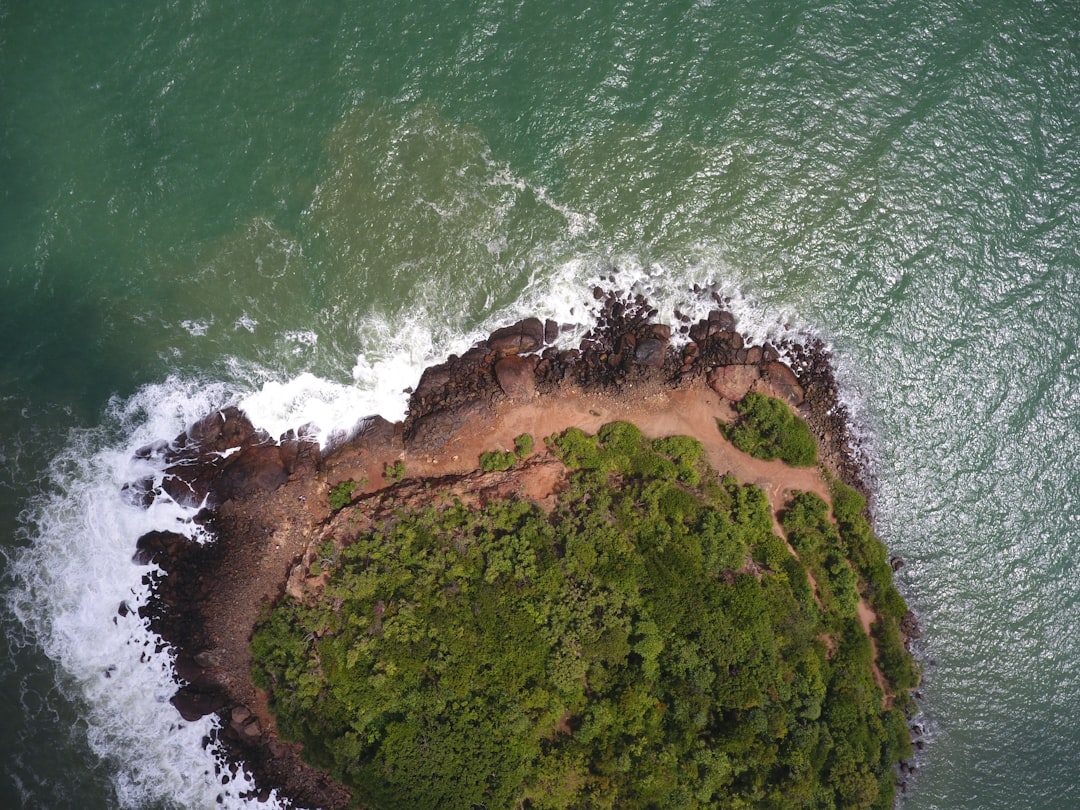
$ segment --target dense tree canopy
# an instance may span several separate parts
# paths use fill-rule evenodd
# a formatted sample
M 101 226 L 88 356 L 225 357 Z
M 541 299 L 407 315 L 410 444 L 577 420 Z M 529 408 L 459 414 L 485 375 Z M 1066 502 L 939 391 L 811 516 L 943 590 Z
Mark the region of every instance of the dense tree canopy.
M 350 786 L 361 806 L 373 808 L 501 808 L 890 807 L 893 793 L 893 764 L 910 752 L 906 722 L 897 709 L 886 709 L 870 668 L 871 646 L 848 605 L 857 585 L 839 573 L 832 600 L 817 599 L 803 564 L 773 532 L 768 502 L 761 490 L 719 477 L 703 463 L 701 444 L 684 436 L 648 442 L 633 425 L 612 422 L 593 437 L 573 428 L 547 441 L 571 475 L 551 515 L 525 500 L 506 500 L 471 509 L 454 500 L 419 511 L 398 513 L 377 532 L 350 537 L 339 551 L 327 550 L 330 580 L 318 601 L 302 602 L 286 597 L 264 618 L 252 641 L 255 681 L 268 691 L 283 735 L 303 742 L 306 757 Z M 815 539 L 827 566 L 830 540 Z

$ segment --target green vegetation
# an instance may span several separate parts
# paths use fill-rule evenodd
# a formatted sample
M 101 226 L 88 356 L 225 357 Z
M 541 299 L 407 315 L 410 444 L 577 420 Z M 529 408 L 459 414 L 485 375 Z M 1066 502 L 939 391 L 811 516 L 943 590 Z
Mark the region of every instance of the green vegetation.
M 489 451 L 480 454 L 480 467 L 484 472 L 504 471 L 509 469 L 516 463 L 517 458 L 513 452 L 495 451 Z
M 900 622 L 908 611 L 906 602 L 894 586 L 892 569 L 887 558 L 885 547 L 874 533 L 866 516 L 866 502 L 864 497 L 855 490 L 838 481 L 832 481 L 831 488 L 833 511 L 848 557 L 858 574 L 864 595 L 878 617 L 872 629 L 878 649 L 878 664 L 892 688 L 899 696 L 916 686 L 921 677 L 915 662 L 903 646 Z
M 829 551 L 843 539 L 821 525 L 821 509 L 807 498 L 786 513 L 816 566 L 830 572 L 831 595 L 818 606 L 804 565 L 773 532 L 768 500 L 760 489 L 718 476 L 703 463 L 701 444 L 684 436 L 648 442 L 632 424 L 611 423 L 592 436 L 574 428 L 545 441 L 571 472 L 551 515 L 525 500 L 506 500 L 471 509 L 456 502 L 415 512 L 398 512 L 376 533 L 347 538 L 343 550 L 319 556 L 330 582 L 317 602 L 301 602 L 286 596 L 262 620 L 252 639 L 253 678 L 269 695 L 282 734 L 303 743 L 305 757 L 354 789 L 357 803 L 374 810 L 441 808 L 890 808 L 894 790 L 893 764 L 910 750 L 906 722 L 898 709 L 886 709 L 871 671 L 871 643 L 848 608 L 855 582 L 831 571 Z
M 353 492 L 358 486 L 356 481 L 349 479 L 339 483 L 330 489 L 329 494 L 329 505 L 332 510 L 337 511 L 341 509 L 351 501 Z
M 532 434 L 525 433 L 516 437 L 514 441 L 514 454 L 520 461 L 532 454 L 534 444 Z
M 481 454 L 479 459 L 481 468 L 484 472 L 504 471 L 513 467 L 516 462 L 530 456 L 533 450 L 533 437 L 528 433 L 517 436 L 514 440 L 514 451 L 488 451 Z
M 764 460 L 780 459 L 791 466 L 814 466 L 817 462 L 817 450 L 815 441 L 806 423 L 800 418 L 782 401 L 751 391 L 739 402 L 734 405 L 739 417 L 733 425 L 718 425 L 725 437 L 741 450 Z
M 400 460 L 396 460 L 391 464 L 387 464 L 384 470 L 383 476 L 386 481 L 395 483 L 399 483 L 404 479 L 405 473 L 404 463 Z

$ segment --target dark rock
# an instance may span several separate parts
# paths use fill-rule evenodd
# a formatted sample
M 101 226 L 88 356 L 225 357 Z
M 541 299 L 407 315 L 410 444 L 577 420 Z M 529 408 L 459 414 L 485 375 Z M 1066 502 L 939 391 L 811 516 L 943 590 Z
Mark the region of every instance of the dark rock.
M 711 333 L 727 345 L 731 351 L 737 351 L 743 349 L 744 345 L 744 341 L 741 333 L 731 330 L 719 330 Z
M 454 377 L 453 367 L 449 361 L 441 365 L 429 367 L 423 372 L 410 401 L 417 400 L 422 400 L 441 393 L 445 387 Z
M 279 448 L 274 445 L 254 445 L 243 449 L 230 457 L 213 484 L 213 492 L 220 502 L 231 500 L 243 500 L 261 492 L 270 492 L 275 490 L 288 480 L 288 474 Z
M 141 447 L 137 449 L 133 455 L 133 458 L 141 460 L 148 460 L 152 458 L 163 458 L 169 449 L 169 443 L 163 440 L 159 440 Z
M 206 694 L 223 691 L 229 684 L 227 674 L 221 669 L 217 667 L 206 667 L 184 654 L 177 656 L 174 663 L 174 670 L 178 677 L 186 681 L 189 687 L 201 694 Z
M 213 473 L 212 469 L 204 469 L 191 466 L 185 467 L 174 466 L 169 468 L 162 482 L 162 489 L 169 497 L 182 506 L 198 506 L 205 498 L 209 492 L 209 483 Z
M 500 387 L 506 395 L 514 399 L 529 398 L 535 394 L 536 386 L 535 378 L 536 358 L 516 355 L 509 355 L 498 360 L 494 366 L 495 374 Z
M 156 496 L 153 476 L 146 476 L 135 482 L 124 484 L 121 490 L 121 495 L 126 502 L 136 506 L 140 506 L 146 508 L 153 504 Z
M 359 423 L 356 435 L 370 441 L 381 440 L 388 441 L 395 435 L 395 425 L 383 417 L 378 415 L 374 415 L 366 418 Z
M 177 557 L 178 550 L 190 542 L 188 538 L 178 533 L 165 531 L 152 531 L 140 536 L 136 542 L 136 550 L 132 559 L 136 565 L 148 565 L 159 562 L 162 557 Z
M 913 612 L 909 611 L 902 617 L 900 624 L 901 633 L 908 639 L 916 639 L 921 638 L 922 633 L 917 620 Z
M 548 318 L 544 324 L 544 343 L 549 344 L 553 344 L 557 342 L 559 334 L 559 326 L 557 322 Z
M 904 567 L 905 563 L 903 559 L 899 557 L 892 557 L 890 560 L 891 567 L 894 572 L 899 570 Z
M 193 443 L 205 452 L 222 452 L 233 447 L 237 447 L 252 440 L 257 431 L 245 414 L 237 408 L 230 406 L 207 416 L 192 426 L 187 431 L 188 443 Z
M 654 337 L 641 341 L 637 346 L 634 357 L 637 363 L 644 366 L 657 368 L 663 365 L 666 357 L 668 345 L 667 341 Z
M 734 315 L 728 311 L 712 310 L 708 316 L 708 321 L 717 325 L 717 331 L 732 332 L 736 330 L 736 323 Z
M 498 353 L 504 354 L 525 353 L 534 351 L 542 345 L 544 341 L 545 331 L 543 323 L 537 318 L 528 318 L 510 326 L 499 329 L 493 332 L 487 341 L 488 348 Z
M 172 704 L 186 721 L 194 721 L 219 710 L 226 705 L 226 700 L 222 694 L 209 694 L 196 691 L 188 687 L 181 687 L 170 700 Z
M 282 463 L 287 474 L 291 475 L 302 470 L 316 470 L 320 468 L 322 455 L 318 442 L 304 435 L 297 437 L 294 431 L 290 430 L 280 438 L 279 446 Z

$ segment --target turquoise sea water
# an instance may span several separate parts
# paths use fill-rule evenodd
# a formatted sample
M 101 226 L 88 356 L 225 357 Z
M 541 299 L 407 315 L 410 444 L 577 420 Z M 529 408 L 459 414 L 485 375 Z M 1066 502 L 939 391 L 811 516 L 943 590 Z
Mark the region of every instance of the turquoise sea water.
M 313 419 L 326 435 L 375 410 L 396 418 L 423 365 L 526 313 L 581 320 L 595 278 L 611 275 L 652 295 L 664 313 L 693 304 L 688 287 L 709 284 L 734 297 L 742 328 L 760 335 L 806 330 L 830 341 L 878 483 L 877 523 L 891 550 L 907 561 L 898 578 L 923 627 L 925 745 L 904 808 L 1071 808 L 1080 806 L 1080 460 L 1080 11 L 1073 2 L 515 2 L 387 3 L 62 2 L 9 0 L 0 4 L 0 527 L 4 595 L 0 639 L 0 807 L 243 808 L 241 779 L 222 785 L 200 743 L 208 725 L 183 723 L 168 704 L 169 674 L 136 620 L 116 610 L 146 597 L 130 555 L 140 532 L 187 520 L 180 510 L 133 511 L 117 495 L 135 474 L 130 451 L 227 402 L 240 402 L 275 433 Z

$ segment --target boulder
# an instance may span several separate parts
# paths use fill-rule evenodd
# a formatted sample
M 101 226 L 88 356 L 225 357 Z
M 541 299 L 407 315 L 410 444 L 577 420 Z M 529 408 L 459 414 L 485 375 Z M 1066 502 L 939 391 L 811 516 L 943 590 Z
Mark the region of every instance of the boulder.
M 560 330 L 557 322 L 548 318 L 544 324 L 544 343 L 550 345 L 555 344 L 558 339 Z
M 763 369 L 764 376 L 769 386 L 778 398 L 783 399 L 797 407 L 803 404 L 805 397 L 804 391 L 792 369 L 785 364 L 776 360 L 765 362 Z
M 535 378 L 536 358 L 516 355 L 509 355 L 498 360 L 494 365 L 494 370 L 499 386 L 507 396 L 513 399 L 531 398 L 535 393 Z
M 709 372 L 706 378 L 707 384 L 722 398 L 733 401 L 740 401 L 760 379 L 760 373 L 757 366 L 749 365 L 727 365 L 718 367 Z
M 412 399 L 420 401 L 433 396 L 440 395 L 448 383 L 452 380 L 454 375 L 451 363 L 449 362 L 425 369 L 412 395 Z
M 126 483 L 121 487 L 121 495 L 127 503 L 147 509 L 154 501 L 156 496 L 154 480 L 153 476 L 145 476 L 134 482 Z
M 906 639 L 921 639 L 922 633 L 917 620 L 913 612 L 909 611 L 901 618 L 900 627 L 901 632 Z
M 194 721 L 219 710 L 225 706 L 227 702 L 224 696 L 220 694 L 209 694 L 193 690 L 187 687 L 181 687 L 170 700 L 172 704 L 186 721 Z
M 635 351 L 634 358 L 637 363 L 649 367 L 659 367 L 663 366 L 666 356 L 668 345 L 668 341 L 655 337 L 650 337 L 638 343 Z
M 223 503 L 228 500 L 243 500 L 261 492 L 270 492 L 275 490 L 287 481 L 289 475 L 282 457 L 280 448 L 275 445 L 253 445 L 245 448 L 229 458 L 212 485 L 212 490 L 218 501 Z
M 136 542 L 136 550 L 133 556 L 133 562 L 138 565 L 149 565 L 157 562 L 163 558 L 175 557 L 179 549 L 190 542 L 188 538 L 178 533 L 166 531 L 150 531 L 138 538 Z
M 203 502 L 209 493 L 212 480 L 216 472 L 216 467 L 210 464 L 202 465 L 189 463 L 175 465 L 167 469 L 161 485 L 162 490 L 177 503 L 183 506 L 197 506 Z
M 244 413 L 236 407 L 230 406 L 207 416 L 190 427 L 186 432 L 187 439 L 186 444 L 194 443 L 204 452 L 222 452 L 230 448 L 239 446 L 251 440 L 256 431 L 253 425 Z
M 545 333 L 544 324 L 537 318 L 528 318 L 512 325 L 494 331 L 487 340 L 488 348 L 501 354 L 509 354 L 526 353 L 534 351 L 541 347 L 544 341 Z
M 729 346 L 731 350 L 736 351 L 743 349 L 744 345 L 744 341 L 743 336 L 739 332 L 732 330 L 720 330 L 712 332 L 718 339 Z

